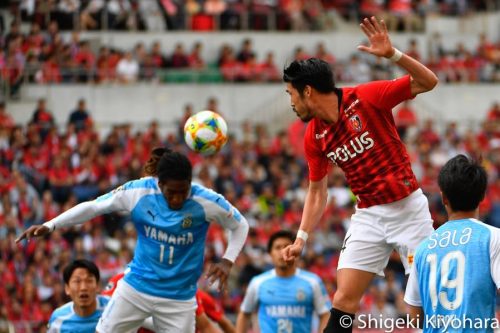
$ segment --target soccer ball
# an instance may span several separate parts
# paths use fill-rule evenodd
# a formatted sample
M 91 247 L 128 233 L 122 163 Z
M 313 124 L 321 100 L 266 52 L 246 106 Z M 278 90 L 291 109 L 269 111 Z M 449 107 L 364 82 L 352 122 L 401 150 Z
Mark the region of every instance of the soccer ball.
M 218 114 L 211 111 L 205 110 L 192 115 L 186 122 L 184 126 L 184 136 L 186 144 L 193 150 L 204 155 L 208 155 L 216 153 L 224 146 L 227 141 L 227 125 L 224 119 Z

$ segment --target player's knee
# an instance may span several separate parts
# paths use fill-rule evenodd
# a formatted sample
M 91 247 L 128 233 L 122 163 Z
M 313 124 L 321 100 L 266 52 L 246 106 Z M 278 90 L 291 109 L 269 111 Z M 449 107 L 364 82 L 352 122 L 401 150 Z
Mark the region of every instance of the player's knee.
M 337 290 L 334 296 L 333 301 L 333 307 L 347 313 L 355 313 L 359 310 L 360 297 L 346 292 L 341 290 Z

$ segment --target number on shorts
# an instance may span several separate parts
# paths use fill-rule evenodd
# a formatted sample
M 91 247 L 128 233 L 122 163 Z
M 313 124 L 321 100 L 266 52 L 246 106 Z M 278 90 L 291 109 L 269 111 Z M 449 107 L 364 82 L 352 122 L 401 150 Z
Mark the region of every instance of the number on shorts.
M 453 251 L 446 254 L 441 260 L 441 271 L 440 273 L 441 279 L 440 283 L 441 287 L 449 289 L 456 289 L 454 300 L 449 300 L 447 291 L 441 291 L 437 295 L 437 254 L 429 254 L 425 260 L 430 263 L 429 284 L 429 292 L 433 309 L 436 309 L 438 302 L 440 303 L 442 307 L 448 310 L 453 310 L 459 308 L 463 300 L 465 265 L 465 255 L 460 251 Z M 448 278 L 450 274 L 450 266 L 455 267 L 450 264 L 452 260 L 456 262 L 456 277 L 452 279 Z
M 169 246 L 169 253 L 168 264 L 173 264 L 174 247 L 173 246 Z M 160 246 L 160 257 L 159 259 L 160 263 L 163 263 L 164 259 L 165 246 L 166 245 L 162 244 Z
M 293 331 L 293 323 L 288 319 L 278 319 L 277 324 L 278 324 L 278 328 L 277 332 L 280 333 L 292 333 Z

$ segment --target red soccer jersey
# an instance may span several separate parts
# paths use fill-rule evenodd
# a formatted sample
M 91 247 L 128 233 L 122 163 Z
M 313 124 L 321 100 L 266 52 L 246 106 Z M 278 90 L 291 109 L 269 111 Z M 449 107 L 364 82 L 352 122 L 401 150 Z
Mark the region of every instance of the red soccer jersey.
M 339 119 L 335 124 L 328 124 L 321 120 L 316 118 L 310 121 L 306 130 L 304 142 L 305 154 L 309 167 L 309 178 L 313 181 L 320 181 L 327 173 L 330 160 L 342 169 L 353 192 L 358 197 L 358 208 L 365 208 L 375 205 L 391 203 L 407 196 L 418 188 L 418 183 L 412 171 L 409 157 L 396 129 L 392 113 L 392 108 L 404 100 L 411 99 L 410 78 L 408 75 L 392 81 L 376 81 L 354 87 L 342 88 Z

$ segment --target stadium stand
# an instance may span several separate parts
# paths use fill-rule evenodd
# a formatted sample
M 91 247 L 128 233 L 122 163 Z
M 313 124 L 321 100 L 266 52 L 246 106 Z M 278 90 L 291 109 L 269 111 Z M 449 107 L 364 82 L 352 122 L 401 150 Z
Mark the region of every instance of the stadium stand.
M 46 238 L 18 245 L 13 241 L 25 227 L 44 222 L 79 202 L 104 193 L 130 179 L 139 177 L 151 148 L 165 144 L 189 154 L 195 168 L 196 180 L 224 194 L 248 219 L 252 227 L 245 249 L 233 269 L 229 291 L 221 296 L 201 282 L 200 287 L 213 294 L 231 319 L 236 315 L 249 279 L 271 266 L 264 247 L 270 234 L 282 227 L 298 229 L 308 177 L 300 139 L 305 125 L 286 116 L 290 110 L 277 105 L 278 124 L 236 114 L 239 101 L 227 105 L 229 99 L 219 87 L 254 87 L 259 91 L 281 88 L 281 70 L 286 59 L 318 56 L 332 64 L 340 83 L 392 78 L 400 74 L 385 61 L 372 62 L 353 53 L 354 48 L 341 47 L 343 41 L 350 39 L 360 17 L 375 13 L 388 19 L 402 50 L 425 61 L 438 74 L 448 99 L 456 98 L 449 86 L 473 92 L 474 98 L 464 94 L 464 99 L 482 100 L 480 106 L 467 111 L 473 116 L 453 118 L 465 110 L 445 109 L 430 104 L 407 104 L 395 112 L 396 125 L 410 152 L 414 171 L 428 199 L 436 227 L 446 220 L 436 182 L 437 172 L 447 159 L 460 152 L 483 159 L 489 178 L 487 197 L 481 205 L 481 220 L 500 228 L 500 102 L 494 92 L 500 81 L 500 34 L 485 21 L 500 22 L 500 1 L 352 1 L 236 0 L 178 1 L 31 0 L 11 2 L 0 8 L 0 168 L 0 332 L 43 332 L 52 310 L 67 302 L 60 279 L 62 268 L 74 258 L 94 259 L 101 272 L 103 285 L 131 260 L 136 236 L 126 216 L 114 214 L 98 218 L 78 229 L 58 230 Z M 329 177 L 329 203 L 318 229 L 312 235 L 301 265 L 321 276 L 331 296 L 335 292 L 336 264 L 355 201 L 342 173 L 334 168 Z M 142 128 L 104 102 L 95 103 L 91 95 L 81 102 L 77 96 L 85 89 L 106 95 L 107 89 L 150 89 L 149 83 L 177 91 L 191 89 L 190 100 L 174 103 L 176 110 L 169 109 L 169 124 L 147 117 Z M 230 141 L 220 154 L 203 158 L 188 151 L 182 141 L 182 123 L 193 110 L 194 105 L 219 112 L 232 123 Z M 390 260 L 385 279 L 377 279 L 362 300 L 362 312 L 400 318 L 405 312 L 402 300 L 406 280 L 397 255 Z M 227 237 L 215 226 L 209 230 L 206 264 L 219 260 Z M 465 22 L 465 34 L 451 28 L 429 29 L 429 21 L 449 23 L 448 27 Z M 72 91 L 62 111 L 58 87 Z M 224 101 L 218 105 L 204 105 L 206 95 Z M 278 42 L 275 51 L 264 45 L 267 38 Z M 101 113 L 111 110 L 106 119 L 115 119 L 102 124 Z M 263 104 L 252 104 L 256 115 Z M 335 48 L 327 34 L 335 34 Z M 158 110 L 148 110 L 143 114 L 154 115 Z M 311 35 L 311 42 L 302 42 Z

